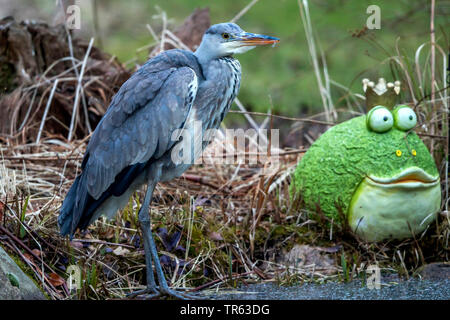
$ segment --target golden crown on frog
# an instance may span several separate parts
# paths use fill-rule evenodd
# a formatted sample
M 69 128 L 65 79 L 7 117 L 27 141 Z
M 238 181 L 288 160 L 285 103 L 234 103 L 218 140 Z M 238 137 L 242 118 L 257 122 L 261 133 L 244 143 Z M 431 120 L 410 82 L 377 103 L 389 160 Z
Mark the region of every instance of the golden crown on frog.
M 367 112 L 374 107 L 380 105 L 392 109 L 397 103 L 397 99 L 399 95 L 401 85 L 400 81 L 390 82 L 386 82 L 385 78 L 379 78 L 378 83 L 373 82 L 366 78 L 362 80 L 363 88 L 365 93 L 366 101 L 366 110 Z

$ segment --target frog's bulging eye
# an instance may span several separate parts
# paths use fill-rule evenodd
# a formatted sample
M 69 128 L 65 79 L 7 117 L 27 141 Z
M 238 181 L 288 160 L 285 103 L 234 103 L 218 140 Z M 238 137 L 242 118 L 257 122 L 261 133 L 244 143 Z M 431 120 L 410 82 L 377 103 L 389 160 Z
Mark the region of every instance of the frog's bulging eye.
M 396 127 L 401 130 L 406 131 L 411 129 L 415 127 L 417 123 L 417 117 L 415 113 L 412 109 L 407 106 L 403 105 L 398 107 L 394 110 L 394 122 Z
M 393 117 L 390 111 L 386 108 L 382 106 L 377 106 L 371 109 L 367 117 L 367 124 L 370 130 L 381 133 L 389 130 L 392 128 L 394 121 Z

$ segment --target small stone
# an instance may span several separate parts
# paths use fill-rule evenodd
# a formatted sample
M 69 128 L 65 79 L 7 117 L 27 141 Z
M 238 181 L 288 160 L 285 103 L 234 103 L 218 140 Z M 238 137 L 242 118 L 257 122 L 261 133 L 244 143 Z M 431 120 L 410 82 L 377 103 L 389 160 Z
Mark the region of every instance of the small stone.
M 308 245 L 295 245 L 291 250 L 282 257 L 283 262 L 287 265 L 300 269 L 311 272 L 318 272 L 329 275 L 336 273 L 337 271 L 336 263 L 331 254 L 327 254 L 327 248 L 316 247 Z
M 45 296 L 32 280 L 25 274 L 8 254 L 0 246 L 0 300 L 41 300 L 45 299 Z
M 426 265 L 419 269 L 418 274 L 420 274 L 423 279 L 432 280 L 439 280 L 450 279 L 450 263 L 446 262 L 438 262 L 434 263 L 431 263 Z

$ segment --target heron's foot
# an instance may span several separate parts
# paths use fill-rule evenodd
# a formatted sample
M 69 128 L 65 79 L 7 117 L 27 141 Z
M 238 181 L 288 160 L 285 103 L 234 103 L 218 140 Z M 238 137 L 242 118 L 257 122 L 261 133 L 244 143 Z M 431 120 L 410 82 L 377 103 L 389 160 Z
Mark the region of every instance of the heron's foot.
M 183 300 L 196 300 L 201 299 L 201 297 L 172 289 L 167 287 L 167 288 L 162 287 L 160 291 L 160 295 L 159 297 L 173 298 Z
M 160 293 L 158 287 L 151 287 L 149 286 L 144 289 L 138 290 L 130 293 L 126 295 L 127 298 L 132 299 L 133 299 L 139 296 L 143 296 L 145 295 L 147 299 L 148 297 L 146 296 L 154 296 L 156 297 L 160 295 Z
M 135 299 L 135 298 L 148 300 L 152 299 L 161 298 L 173 298 L 183 300 L 196 300 L 201 299 L 201 297 L 183 292 L 179 291 L 169 288 L 159 290 L 158 286 L 155 288 L 149 287 L 135 291 L 126 295 L 127 298 L 131 299 Z

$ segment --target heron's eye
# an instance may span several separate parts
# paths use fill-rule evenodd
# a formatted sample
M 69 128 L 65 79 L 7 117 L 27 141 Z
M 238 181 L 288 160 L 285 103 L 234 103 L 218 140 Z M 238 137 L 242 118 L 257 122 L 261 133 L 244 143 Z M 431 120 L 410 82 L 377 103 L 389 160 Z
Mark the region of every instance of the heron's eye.
M 394 113 L 394 122 L 396 127 L 401 130 L 406 131 L 411 129 L 415 127 L 417 123 L 417 117 L 414 111 L 409 107 L 405 105 L 401 105 L 396 108 L 393 113 Z
M 230 34 L 226 33 L 222 33 L 222 38 L 225 39 L 229 39 L 230 38 Z
M 382 106 L 377 106 L 371 109 L 367 117 L 367 124 L 369 129 L 380 133 L 385 132 L 391 129 L 393 125 L 394 121 L 393 117 L 390 111 L 386 108 Z

